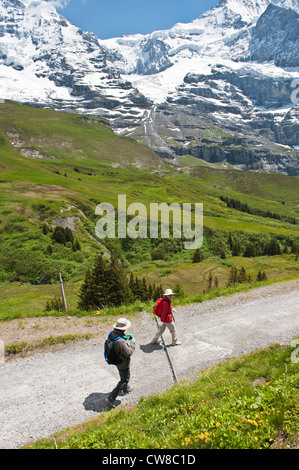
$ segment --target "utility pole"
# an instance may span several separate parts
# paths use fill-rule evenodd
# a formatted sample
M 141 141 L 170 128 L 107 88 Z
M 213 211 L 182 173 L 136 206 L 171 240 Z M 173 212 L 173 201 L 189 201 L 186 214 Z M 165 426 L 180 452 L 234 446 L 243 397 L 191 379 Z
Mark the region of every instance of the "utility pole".
M 62 280 L 60 265 L 59 268 L 59 277 L 61 289 L 62 298 L 64 306 L 65 311 L 67 311 L 68 310 L 66 300 L 63 284 L 63 278 Z

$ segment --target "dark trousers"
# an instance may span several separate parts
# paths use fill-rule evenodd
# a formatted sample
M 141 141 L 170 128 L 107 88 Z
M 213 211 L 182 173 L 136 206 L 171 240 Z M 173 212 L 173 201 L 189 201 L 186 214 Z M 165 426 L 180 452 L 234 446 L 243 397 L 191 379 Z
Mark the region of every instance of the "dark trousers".
M 129 381 L 130 377 L 130 370 L 129 368 L 127 369 L 118 369 L 120 377 L 120 380 L 116 386 L 112 391 L 110 394 L 109 398 L 113 400 L 115 400 L 119 392 L 122 390 L 125 392 L 126 392 L 127 385 Z

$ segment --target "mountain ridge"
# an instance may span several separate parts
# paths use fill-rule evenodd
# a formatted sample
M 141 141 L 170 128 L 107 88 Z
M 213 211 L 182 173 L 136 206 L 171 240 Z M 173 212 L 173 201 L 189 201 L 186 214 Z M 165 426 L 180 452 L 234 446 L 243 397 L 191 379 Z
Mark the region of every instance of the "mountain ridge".
M 4 0 L 0 9 L 1 25 L 0 30 L 0 97 L 35 106 L 48 107 L 65 111 L 104 117 L 109 120 L 115 133 L 129 136 L 148 145 L 159 155 L 179 164 L 180 155 L 191 155 L 209 162 L 226 161 L 239 168 L 299 174 L 298 150 L 299 146 L 298 100 L 292 101 L 294 84 L 299 76 L 298 66 L 299 48 L 298 30 L 299 20 L 299 4 L 297 0 L 222 0 L 214 7 L 190 23 L 178 23 L 169 30 L 154 32 L 148 35 L 137 35 L 101 40 L 92 33 L 83 31 L 58 13 L 52 5 L 45 1 L 19 0 Z M 219 140 L 219 133 L 225 134 L 228 138 Z M 211 138 L 214 129 L 218 137 Z

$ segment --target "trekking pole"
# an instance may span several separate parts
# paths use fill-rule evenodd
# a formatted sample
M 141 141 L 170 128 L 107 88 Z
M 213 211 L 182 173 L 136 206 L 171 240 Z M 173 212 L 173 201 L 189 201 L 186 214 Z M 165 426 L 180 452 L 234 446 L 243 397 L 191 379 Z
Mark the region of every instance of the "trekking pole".
M 177 312 L 173 309 L 171 313 L 172 315 L 173 320 L 175 323 L 175 318 L 173 314 L 174 311 Z
M 161 339 L 164 351 L 165 351 L 167 357 L 171 372 L 173 379 L 174 382 L 178 382 L 178 380 L 171 360 L 169 354 L 164 340 L 163 335 L 161 335 Z M 159 324 L 156 316 L 155 318 L 156 322 L 158 330 L 159 330 Z

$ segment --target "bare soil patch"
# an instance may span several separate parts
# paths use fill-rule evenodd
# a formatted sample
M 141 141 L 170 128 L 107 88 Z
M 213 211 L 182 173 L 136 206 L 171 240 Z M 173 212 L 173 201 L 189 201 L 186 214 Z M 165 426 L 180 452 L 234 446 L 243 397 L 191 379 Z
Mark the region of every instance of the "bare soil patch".
M 6 347 L 11 345 L 22 344 L 26 343 L 26 347 L 20 348 L 20 351 L 13 354 L 7 354 L 7 359 L 10 360 L 16 357 L 24 357 L 32 354 L 50 349 L 55 349 L 64 345 L 65 341 L 58 341 L 54 344 L 41 343 L 46 339 L 64 337 L 68 335 L 77 335 L 72 340 L 78 340 L 82 339 L 86 340 L 87 337 L 94 337 L 103 334 L 107 331 L 107 327 L 108 319 L 98 318 L 94 316 L 78 318 L 76 317 L 67 316 L 65 317 L 42 317 L 19 319 L 15 319 L 8 322 L 4 322 L 0 324 L 0 337 Z M 111 319 L 109 319 L 109 326 L 111 323 Z

